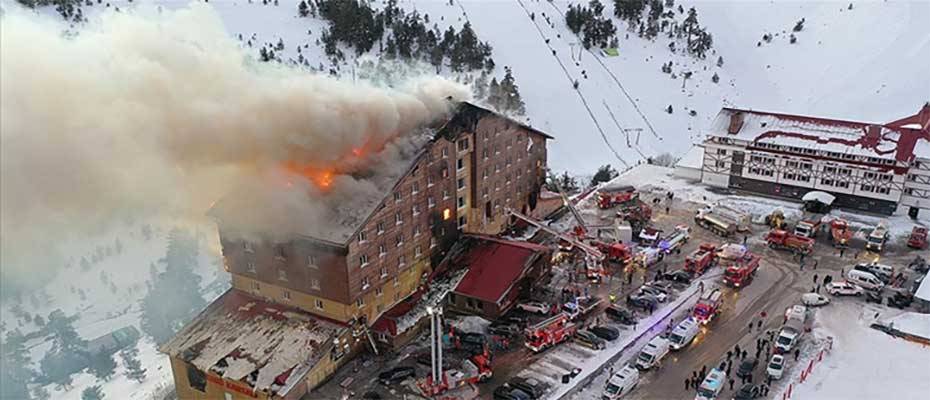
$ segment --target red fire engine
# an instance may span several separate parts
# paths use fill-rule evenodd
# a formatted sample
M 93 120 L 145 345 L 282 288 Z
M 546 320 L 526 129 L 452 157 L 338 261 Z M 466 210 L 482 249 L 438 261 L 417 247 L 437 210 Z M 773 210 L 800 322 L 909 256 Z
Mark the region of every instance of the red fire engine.
M 715 289 L 704 293 L 698 301 L 693 310 L 692 314 L 695 320 L 702 324 L 707 324 L 719 313 L 722 305 L 722 293 L 719 289 Z
M 603 189 L 598 191 L 596 199 L 598 207 L 602 209 L 609 209 L 619 205 L 625 205 L 638 199 L 638 194 L 633 186 L 624 186 L 619 188 L 609 189 Z
M 830 222 L 830 239 L 834 247 L 841 247 L 843 248 L 848 247 L 848 243 L 853 235 L 853 231 L 850 229 L 846 220 L 837 218 Z
M 431 374 L 424 379 L 417 382 L 417 386 L 423 394 L 429 397 L 433 397 L 449 390 L 457 388 L 466 384 L 475 384 L 488 380 L 492 375 L 492 370 L 490 366 L 490 354 L 486 344 L 483 351 L 464 360 L 461 365 L 457 368 L 446 371 L 443 368 L 443 355 L 441 339 L 442 326 L 440 318 L 442 314 L 441 310 L 427 309 L 430 316 L 431 336 Z
M 926 227 L 918 226 L 914 226 L 907 242 L 907 246 L 916 249 L 923 249 L 927 247 L 928 243 L 928 230 Z
M 738 288 L 746 286 L 750 284 L 759 266 L 760 258 L 761 257 L 748 253 L 745 257 L 736 261 L 736 262 L 726 268 L 724 275 L 724 283 L 730 286 Z
M 717 257 L 717 246 L 711 243 L 702 243 L 698 248 L 687 256 L 686 255 L 684 270 L 695 275 L 701 275 L 708 269 L 716 265 Z
M 593 240 L 590 243 L 603 253 L 608 261 L 615 262 L 625 266 L 632 260 L 632 253 L 629 247 L 628 247 L 622 243 L 614 243 L 610 244 L 599 241 Z
M 525 329 L 526 340 L 525 344 L 527 348 L 534 352 L 539 352 L 569 339 L 577 330 L 577 326 L 571 322 L 570 317 L 564 313 L 560 313 L 548 319 L 547 319 Z

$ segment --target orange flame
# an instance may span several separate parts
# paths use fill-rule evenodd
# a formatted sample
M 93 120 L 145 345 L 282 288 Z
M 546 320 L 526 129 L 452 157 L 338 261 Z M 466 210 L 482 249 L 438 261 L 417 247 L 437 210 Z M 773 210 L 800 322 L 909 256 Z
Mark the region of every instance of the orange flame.
M 286 162 L 283 166 L 287 171 L 305 178 L 321 189 L 326 189 L 330 188 L 335 177 L 335 171 L 331 168 L 323 168 L 312 166 L 305 166 L 299 165 L 295 162 Z M 289 187 L 293 187 L 293 182 L 288 180 L 287 185 Z

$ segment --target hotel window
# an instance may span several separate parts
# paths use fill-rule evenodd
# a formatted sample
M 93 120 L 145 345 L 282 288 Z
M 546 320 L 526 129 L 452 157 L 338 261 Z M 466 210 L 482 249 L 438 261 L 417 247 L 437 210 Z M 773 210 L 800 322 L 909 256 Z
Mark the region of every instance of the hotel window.
M 363 231 L 360 231 L 358 235 L 358 241 L 359 243 L 363 243 L 367 241 L 367 232 Z
M 318 299 L 318 300 L 315 301 L 315 307 L 318 309 L 324 309 L 324 305 L 323 301 Z
M 380 270 L 380 277 L 385 278 L 383 277 L 387 277 L 388 273 L 387 272 L 387 268 L 385 267 L 381 267 Z
M 401 193 L 397 192 L 394 192 L 393 194 L 393 198 L 395 202 L 397 202 L 401 200 Z
M 457 203 L 459 208 L 461 208 L 465 206 L 465 198 L 463 197 L 458 197 L 458 203 Z
M 310 285 L 311 289 L 318 290 L 320 290 L 320 281 L 317 279 L 311 279 L 310 281 Z
M 489 153 L 487 149 L 488 148 L 486 148 L 482 150 L 482 155 L 483 159 L 488 159 L 489 157 Z
M 459 227 L 462 227 L 466 225 L 466 218 L 464 215 L 459 217 L 458 222 Z
M 316 257 L 312 255 L 307 256 L 308 263 L 308 267 L 314 269 L 318 269 L 318 266 Z
M 406 259 L 405 255 L 400 255 L 398 261 L 399 268 L 400 267 L 402 267 L 406 265 Z
M 412 195 L 416 195 L 419 191 L 419 184 L 418 182 L 414 182 L 412 185 L 412 187 L 411 191 Z
M 434 183 L 433 177 L 430 173 L 429 175 L 428 173 L 427 180 L 428 187 L 432 187 Z
M 286 270 L 280 269 L 282 270 L 278 270 L 278 279 L 282 281 L 287 281 L 288 279 Z
M 443 178 L 447 178 L 449 176 L 447 168 L 442 168 L 441 173 L 441 177 Z
M 465 187 L 465 179 L 463 178 L 459 178 L 457 181 L 457 189 L 464 189 Z
M 507 168 L 511 167 L 512 163 L 512 157 L 507 157 L 506 162 L 506 166 Z
M 717 154 L 722 155 L 726 155 L 727 153 L 728 152 L 724 149 L 718 149 L 717 152 Z
M 416 237 L 420 235 L 421 231 L 421 229 L 419 225 L 415 225 L 413 229 L 413 236 Z
M 356 300 L 356 306 L 360 308 L 365 306 L 364 298 L 360 297 Z
M 395 224 L 397 225 L 401 225 L 403 222 L 403 218 L 401 213 L 396 213 L 395 216 Z
M 442 158 L 446 158 L 448 155 L 448 148 L 442 148 L 441 152 Z
M 435 238 L 433 237 L 431 237 L 430 240 L 430 248 L 433 248 L 437 246 L 437 242 Z
M 370 278 L 366 276 L 361 279 L 361 290 L 365 290 L 369 288 L 370 286 Z
M 396 277 L 392 278 L 393 286 L 399 286 L 399 279 Z
M 366 266 L 369 264 L 369 260 L 367 255 L 360 255 L 359 259 L 360 267 L 364 268 Z
M 247 271 L 252 273 L 256 273 L 256 267 L 254 262 L 250 261 L 249 260 L 246 264 L 247 268 Z
M 260 291 L 260 284 L 257 282 L 251 282 L 251 289 L 254 291 Z
M 420 214 L 419 204 L 414 204 L 412 207 L 412 215 L 414 215 L 415 216 Z
M 461 170 L 464 169 L 464 160 L 463 158 L 459 158 L 458 157 L 456 167 L 457 165 L 457 170 Z
M 403 245 L 404 243 L 404 241 L 403 234 L 399 234 L 396 236 L 395 243 L 396 247 L 399 247 Z
M 383 289 L 381 287 L 377 287 L 375 291 L 376 296 L 379 297 L 383 295 Z
M 442 196 L 444 200 L 450 198 L 449 191 L 444 189 L 442 192 Z
M 243 244 L 243 248 L 245 252 L 249 253 L 253 253 L 254 251 L 252 243 L 247 241 L 244 241 Z
M 435 206 L 435 201 L 433 197 L 431 196 L 429 196 L 428 199 L 428 207 L 431 208 Z
M 279 260 L 280 261 L 286 261 L 286 256 L 285 252 L 284 247 L 280 245 L 276 245 L 275 248 L 275 259 Z
M 284 290 L 283 293 L 283 298 L 286 300 L 291 300 L 291 296 L 290 291 L 286 290 Z
M 415 248 L 415 257 L 418 257 L 422 255 L 422 250 L 420 245 L 417 245 Z
M 376 228 L 377 234 L 381 234 L 384 233 L 384 223 L 382 222 L 378 222 Z
M 461 151 L 467 150 L 469 147 L 469 143 L 468 138 L 464 138 L 460 140 L 459 140 L 457 144 L 458 144 L 458 150 Z
M 387 253 L 385 246 L 383 244 L 379 244 L 379 257 L 384 257 Z

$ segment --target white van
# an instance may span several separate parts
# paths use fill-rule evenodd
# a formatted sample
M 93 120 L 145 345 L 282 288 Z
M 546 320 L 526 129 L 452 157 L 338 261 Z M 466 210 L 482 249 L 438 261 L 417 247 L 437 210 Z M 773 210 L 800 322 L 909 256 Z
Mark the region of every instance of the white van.
M 641 351 L 637 358 L 636 365 L 639 369 L 647 370 L 658 364 L 667 354 L 669 351 L 669 341 L 663 338 L 657 336 L 652 339 L 647 344 Z
M 726 379 L 726 373 L 723 371 L 716 368 L 713 368 L 704 379 L 698 388 L 695 400 L 709 400 L 716 399 L 722 390 Z
M 679 323 L 672 331 L 668 339 L 670 346 L 673 350 L 679 350 L 689 345 L 694 339 L 699 331 L 699 324 L 694 319 L 689 317 Z
M 884 286 L 882 281 L 872 273 L 862 271 L 854 269 L 852 269 L 847 272 L 847 280 L 867 290 L 881 290 Z
M 602 400 L 616 400 L 630 393 L 636 386 L 639 380 L 639 371 L 631 365 L 627 364 L 622 369 L 614 374 L 608 381 L 602 396 Z

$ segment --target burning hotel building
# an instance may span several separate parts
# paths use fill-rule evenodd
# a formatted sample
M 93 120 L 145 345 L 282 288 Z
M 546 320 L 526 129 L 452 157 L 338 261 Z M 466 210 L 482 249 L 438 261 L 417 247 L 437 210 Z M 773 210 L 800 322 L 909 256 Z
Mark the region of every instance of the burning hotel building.
M 508 222 L 507 208 L 533 215 L 545 174 L 549 135 L 464 101 L 405 160 L 405 167 L 370 172 L 365 178 L 378 188 L 378 196 L 360 196 L 335 204 L 318 226 L 312 226 L 286 240 L 250 239 L 233 231 L 225 216 L 242 212 L 229 197 L 219 202 L 211 212 L 218 224 L 226 267 L 232 276 L 232 288 L 213 303 L 160 349 L 169 355 L 179 398 L 299 398 L 327 379 L 370 340 L 367 330 L 383 313 L 415 293 L 462 233 L 498 234 Z

